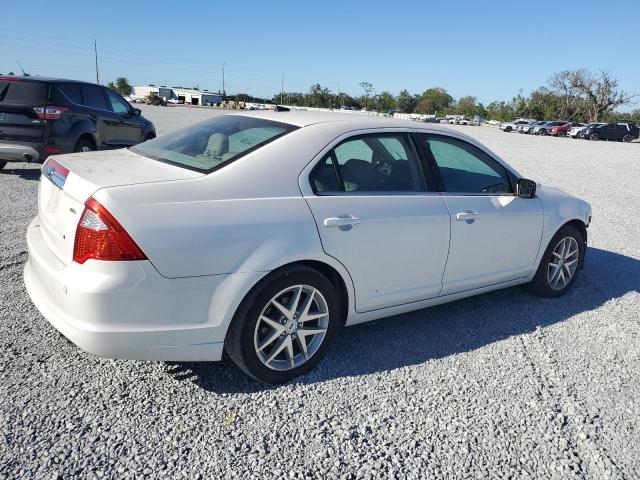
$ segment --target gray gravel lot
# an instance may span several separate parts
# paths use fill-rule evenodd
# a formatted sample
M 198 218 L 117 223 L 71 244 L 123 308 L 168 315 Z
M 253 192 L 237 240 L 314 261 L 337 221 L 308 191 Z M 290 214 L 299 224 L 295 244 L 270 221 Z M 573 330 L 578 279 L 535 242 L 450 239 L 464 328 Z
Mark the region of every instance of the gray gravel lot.
M 318 370 L 297 381 L 274 389 L 251 381 L 228 361 L 208 364 L 118 361 L 87 355 L 61 337 L 32 306 L 23 285 L 22 272 L 27 256 L 24 230 L 36 213 L 37 167 L 16 163 L 0 173 L 0 479 L 29 478 L 455 478 L 640 478 L 640 188 L 640 145 L 531 137 L 482 127 L 455 127 L 478 138 L 527 176 L 559 187 L 592 203 L 594 214 L 585 271 L 569 295 L 559 299 L 539 299 L 515 288 L 345 329 Z M 161 133 L 217 113 L 206 109 L 142 107 Z

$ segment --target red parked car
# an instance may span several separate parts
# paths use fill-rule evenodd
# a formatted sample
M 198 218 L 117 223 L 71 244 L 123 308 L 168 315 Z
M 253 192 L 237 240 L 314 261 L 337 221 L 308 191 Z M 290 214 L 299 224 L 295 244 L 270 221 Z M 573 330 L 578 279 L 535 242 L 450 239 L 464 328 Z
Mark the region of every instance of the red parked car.
M 570 123 L 566 123 L 562 125 L 557 126 L 553 126 L 550 130 L 549 134 L 555 136 L 563 137 L 566 136 L 569 130 L 574 127 L 580 126 L 581 128 L 584 124 L 576 122 L 572 122 Z

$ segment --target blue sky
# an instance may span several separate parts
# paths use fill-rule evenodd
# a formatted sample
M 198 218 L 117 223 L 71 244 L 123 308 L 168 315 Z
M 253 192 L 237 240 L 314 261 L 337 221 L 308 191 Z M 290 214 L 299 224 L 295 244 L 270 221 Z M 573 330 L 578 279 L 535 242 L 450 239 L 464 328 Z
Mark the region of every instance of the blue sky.
M 362 93 L 358 82 L 369 81 L 378 90 L 421 92 L 430 87 L 441 86 L 456 98 L 473 93 L 481 102 L 510 98 L 522 89 L 525 94 L 540 85 L 554 72 L 575 68 L 604 69 L 617 76 L 623 89 L 640 93 L 640 1 L 618 0 L 613 5 L 603 0 L 581 0 L 577 2 L 479 1 L 388 2 L 377 1 L 347 2 L 257 1 L 119 2 L 64 1 L 58 2 L 31 0 L 0 9 L 0 73 L 19 72 L 18 59 L 26 70 L 36 74 L 90 80 L 95 79 L 93 40 L 97 39 L 102 82 L 124 75 L 134 84 L 152 83 L 218 89 L 222 87 L 222 63 L 226 62 L 226 92 L 248 91 L 254 95 L 271 96 L 280 90 L 281 74 L 285 72 L 285 91 L 306 91 L 313 82 L 354 95 Z

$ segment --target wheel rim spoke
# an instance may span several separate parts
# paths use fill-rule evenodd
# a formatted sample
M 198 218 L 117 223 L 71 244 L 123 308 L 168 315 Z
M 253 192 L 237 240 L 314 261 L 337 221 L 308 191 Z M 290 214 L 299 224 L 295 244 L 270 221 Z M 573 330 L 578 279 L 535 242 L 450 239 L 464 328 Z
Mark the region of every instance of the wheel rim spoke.
M 267 358 L 266 363 L 269 364 L 279 355 L 282 350 L 286 348 L 288 342 L 290 342 L 290 337 L 286 336 L 281 339 L 277 345 L 276 345 L 271 353 L 271 355 Z
M 264 340 L 262 344 L 259 346 L 258 351 L 259 352 L 263 351 L 265 348 L 272 344 L 275 340 L 281 336 L 280 332 L 274 331 L 271 336 Z
M 285 318 L 289 319 L 291 318 L 291 314 L 289 310 L 283 305 L 277 301 L 272 299 L 271 304 L 274 306 L 281 312 L 281 314 L 285 316 Z
M 273 329 L 278 332 L 282 332 L 283 328 L 281 324 L 275 321 L 270 319 L 263 315 L 260 318 L 261 321 L 265 323 Z
M 322 334 L 326 332 L 326 329 L 320 328 L 299 328 L 297 332 L 299 336 L 306 336 L 313 335 Z

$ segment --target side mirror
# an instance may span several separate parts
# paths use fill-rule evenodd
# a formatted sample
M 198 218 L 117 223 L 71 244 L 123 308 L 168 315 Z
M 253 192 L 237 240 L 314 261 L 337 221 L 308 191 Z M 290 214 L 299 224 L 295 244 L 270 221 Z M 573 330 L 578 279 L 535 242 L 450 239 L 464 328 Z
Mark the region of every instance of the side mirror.
M 533 180 L 525 179 L 518 179 L 517 186 L 517 196 L 521 198 L 534 198 L 536 193 L 536 184 Z
M 141 114 L 141 110 L 138 108 L 133 108 L 132 111 L 132 115 L 135 116 L 140 116 Z

